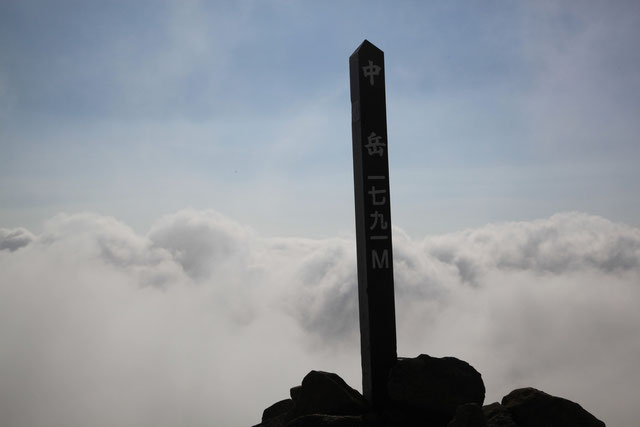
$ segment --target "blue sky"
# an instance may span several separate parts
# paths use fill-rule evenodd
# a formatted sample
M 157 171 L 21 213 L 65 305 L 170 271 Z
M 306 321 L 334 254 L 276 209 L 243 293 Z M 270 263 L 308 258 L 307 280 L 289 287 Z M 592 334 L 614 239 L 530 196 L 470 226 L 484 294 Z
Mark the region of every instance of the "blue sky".
M 323 237 L 353 232 L 348 57 L 365 37 L 385 51 L 387 66 L 387 97 L 393 222 L 418 236 L 508 220 L 534 219 L 562 211 L 584 211 L 638 226 L 640 206 L 634 187 L 640 175 L 635 163 L 639 153 L 637 114 L 640 107 L 638 60 L 638 8 L 632 1 L 603 6 L 596 2 L 486 2 L 470 5 L 460 2 L 151 2 L 2 1 L 0 17 L 0 150 L 0 220 L 4 226 L 40 227 L 42 221 L 59 212 L 91 211 L 114 216 L 146 231 L 158 216 L 186 207 L 213 208 L 249 224 L 266 235 Z

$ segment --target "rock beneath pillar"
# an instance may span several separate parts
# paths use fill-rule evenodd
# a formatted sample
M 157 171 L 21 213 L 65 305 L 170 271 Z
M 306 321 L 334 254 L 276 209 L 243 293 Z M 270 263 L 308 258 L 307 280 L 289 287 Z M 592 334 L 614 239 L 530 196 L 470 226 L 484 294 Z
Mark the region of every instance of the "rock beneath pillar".
M 260 427 L 436 427 L 606 427 L 603 423 L 576 403 L 532 388 L 516 389 L 502 399 L 502 404 L 497 402 L 482 407 L 485 391 L 481 375 L 467 363 L 452 357 L 438 358 L 423 355 L 410 359 L 400 359 L 390 373 L 389 384 L 391 403 L 384 411 L 374 411 L 359 392 L 349 386 L 336 374 L 319 371 L 310 371 L 302 381 L 302 385 L 290 389 L 291 398 L 276 403 L 264 410 Z
M 473 403 L 481 407 L 484 401 L 485 389 L 480 373 L 466 362 L 453 357 L 435 358 L 424 354 L 415 358 L 407 359 L 400 359 L 391 371 L 389 383 L 389 395 L 392 403 L 393 413 L 402 414 L 398 422 L 410 425 L 426 424 L 445 427 L 454 416 L 459 405 Z
M 514 421 L 512 417 L 510 412 L 503 406 L 497 402 L 493 403 L 482 408 L 486 421 L 487 427 L 518 427 Z
M 457 407 L 457 409 L 453 419 L 448 423 L 447 427 L 487 427 L 482 407 L 474 403 L 469 403 Z
M 342 416 L 318 414 L 308 415 L 296 418 L 286 425 L 286 427 L 363 427 L 370 425 L 366 424 L 361 416 Z
M 518 427 L 537 427 L 541 426 L 558 427 L 562 426 L 583 427 L 605 427 L 605 424 L 576 403 L 566 399 L 550 395 L 534 388 L 521 388 L 513 391 L 502 399 L 502 404 L 511 414 Z
M 283 426 L 289 413 L 293 407 L 293 399 L 286 399 L 278 402 L 272 405 L 263 411 L 262 421 L 261 425 L 268 427 L 279 427 Z
M 369 410 L 368 404 L 360 393 L 351 387 L 341 378 L 337 374 L 319 371 L 311 371 L 304 378 L 300 387 L 292 389 L 291 395 L 294 403 L 292 413 L 293 418 L 305 415 L 318 414 L 347 416 L 350 415 L 361 415 L 365 413 Z

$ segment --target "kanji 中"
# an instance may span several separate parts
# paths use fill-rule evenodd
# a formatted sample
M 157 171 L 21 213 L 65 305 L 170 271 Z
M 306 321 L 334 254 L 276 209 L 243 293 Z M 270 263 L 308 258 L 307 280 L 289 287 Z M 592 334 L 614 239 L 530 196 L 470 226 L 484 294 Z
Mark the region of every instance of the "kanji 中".
M 370 85 L 374 86 L 374 77 L 379 75 L 382 68 L 380 66 L 376 65 L 373 64 L 373 61 L 369 60 L 368 61 L 369 65 L 362 67 L 364 75 L 365 78 L 369 76 Z

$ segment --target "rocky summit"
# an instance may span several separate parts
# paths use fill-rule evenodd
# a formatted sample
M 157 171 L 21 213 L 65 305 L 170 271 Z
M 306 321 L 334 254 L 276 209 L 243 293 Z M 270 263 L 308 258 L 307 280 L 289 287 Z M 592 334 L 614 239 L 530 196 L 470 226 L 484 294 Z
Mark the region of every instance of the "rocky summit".
M 351 387 L 336 374 L 313 370 L 303 378 L 301 385 L 293 387 L 290 391 L 290 398 L 278 402 L 264 410 L 261 422 L 254 427 L 360 427 L 364 426 L 381 427 L 605 427 L 604 423 L 588 412 L 578 404 L 563 398 L 553 396 L 533 388 L 516 389 L 505 396 L 500 403 L 496 402 L 484 406 L 485 389 L 481 374 L 466 362 L 453 357 L 435 358 L 424 354 L 414 358 L 400 358 L 389 374 L 389 406 L 384 413 L 375 413 L 360 393 Z

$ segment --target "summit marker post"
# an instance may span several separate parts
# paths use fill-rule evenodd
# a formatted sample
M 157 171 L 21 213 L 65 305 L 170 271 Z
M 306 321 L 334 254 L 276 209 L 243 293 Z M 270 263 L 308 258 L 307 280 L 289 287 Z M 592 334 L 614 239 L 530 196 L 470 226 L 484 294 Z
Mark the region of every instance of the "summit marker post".
M 387 384 L 390 370 L 397 360 L 391 224 L 387 140 L 384 53 L 366 39 L 349 58 L 352 112 L 352 131 L 354 178 L 359 309 L 363 382 L 363 395 L 380 412 L 388 402 Z

